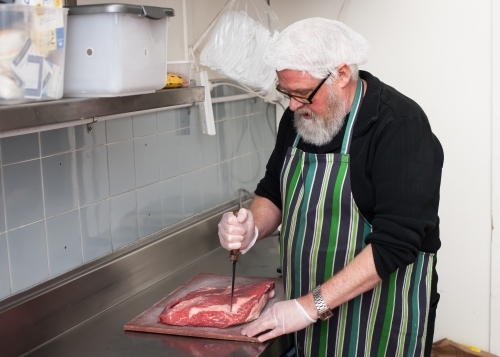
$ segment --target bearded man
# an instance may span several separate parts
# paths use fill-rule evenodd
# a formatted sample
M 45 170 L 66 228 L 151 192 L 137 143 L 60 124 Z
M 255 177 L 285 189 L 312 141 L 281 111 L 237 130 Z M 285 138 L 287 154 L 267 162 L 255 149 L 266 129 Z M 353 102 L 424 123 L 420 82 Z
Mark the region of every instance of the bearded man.
M 297 22 L 286 28 L 271 45 L 264 58 L 265 62 L 277 71 L 278 90 L 291 100 L 280 122 L 276 145 L 267 165 L 265 176 L 257 186 L 256 197 L 248 210 L 242 208 L 237 217 L 230 213 L 224 214 L 219 225 L 219 238 L 224 249 L 248 251 L 255 242 L 272 234 L 280 226 L 281 262 L 286 299 L 263 312 L 259 319 L 244 328 L 241 334 L 257 336 L 261 342 L 286 333 L 295 333 L 295 347 L 297 356 L 430 356 L 438 300 L 436 264 L 436 253 L 440 247 L 438 211 L 440 182 L 444 154 L 424 112 L 416 103 L 369 73 L 357 68 L 367 60 L 369 46 L 364 38 L 342 23 L 322 18 L 313 18 Z

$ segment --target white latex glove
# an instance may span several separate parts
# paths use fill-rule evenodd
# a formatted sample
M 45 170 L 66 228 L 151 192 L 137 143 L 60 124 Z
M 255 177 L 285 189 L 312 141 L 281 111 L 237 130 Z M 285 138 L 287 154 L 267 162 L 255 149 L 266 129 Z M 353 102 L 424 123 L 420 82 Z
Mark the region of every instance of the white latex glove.
M 264 311 L 259 318 L 251 323 L 242 330 L 241 334 L 251 337 L 257 335 L 262 332 L 269 330 L 268 332 L 258 337 L 259 342 L 263 342 L 272 338 L 285 334 L 301 330 L 315 322 L 316 322 L 305 310 L 299 302 L 295 299 L 275 303 L 272 307 Z
M 221 245 L 227 250 L 240 249 L 242 253 L 246 253 L 255 242 L 259 233 L 255 225 L 253 215 L 249 210 L 243 208 L 238 211 L 238 216 L 235 216 L 232 212 L 228 212 L 223 215 L 218 225 L 218 233 Z

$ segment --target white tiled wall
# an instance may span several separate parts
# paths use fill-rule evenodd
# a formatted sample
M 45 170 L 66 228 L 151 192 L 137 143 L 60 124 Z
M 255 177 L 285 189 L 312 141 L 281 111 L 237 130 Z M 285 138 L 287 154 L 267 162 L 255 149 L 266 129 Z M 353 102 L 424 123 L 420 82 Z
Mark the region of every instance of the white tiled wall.
M 182 220 L 214 207 L 236 197 L 240 187 L 252 192 L 264 173 L 265 165 L 274 145 L 274 107 L 254 98 L 232 102 L 214 104 L 217 129 L 217 136 L 202 135 L 197 106 L 94 123 L 90 134 L 85 125 L 1 139 L 0 222 L 0 300 L 136 241 Z M 217 87 L 212 96 L 232 94 L 229 88 Z

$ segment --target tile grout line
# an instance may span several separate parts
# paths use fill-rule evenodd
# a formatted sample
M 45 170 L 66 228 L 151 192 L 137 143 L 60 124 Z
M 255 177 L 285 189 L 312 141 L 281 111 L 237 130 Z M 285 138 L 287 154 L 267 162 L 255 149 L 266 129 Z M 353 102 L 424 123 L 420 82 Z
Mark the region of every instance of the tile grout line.
M 139 222 L 139 216 L 138 199 L 137 194 L 138 190 L 137 186 L 136 161 L 136 142 L 135 133 L 134 116 L 131 116 L 132 130 L 133 155 L 134 171 L 134 186 L 135 208 L 135 218 L 137 230 L 137 237 L 136 241 L 140 241 Z
M 79 224 L 80 242 L 81 262 L 80 266 L 81 265 L 85 262 L 84 252 L 83 229 L 81 214 L 80 190 L 79 179 L 79 174 L 78 155 L 76 151 L 75 152 L 75 164 L 76 186 L 77 190 L 76 194 L 77 202 L 78 219 Z M 76 147 L 76 129 L 75 129 L 73 134 L 75 135 L 75 149 Z M 81 150 L 83 153 L 83 148 L 82 150 Z
M 5 237 L 7 249 L 7 258 L 9 281 L 9 295 L 13 295 L 13 289 L 11 261 L 10 254 L 8 234 L 7 220 L 6 216 L 7 216 L 6 204 L 5 199 L 5 187 L 4 189 L 5 184 L 3 171 L 3 160 L 1 156 L 0 154 L 0 165 L 1 167 L 0 173 L 2 186 L 2 203 L 4 210 Z M 0 147 L 0 153 L 2 152 Z
M 47 256 L 47 261 L 48 275 L 47 279 L 50 279 L 51 275 L 50 261 L 49 238 L 48 239 L 47 221 L 45 203 L 45 191 L 43 175 L 43 167 L 42 160 L 41 155 L 42 157 L 41 140 L 41 134 L 42 133 L 38 132 L 39 157 L 38 159 L 40 164 L 41 187 L 42 193 L 43 220 L 45 231 L 45 236 Z
M 107 135 L 107 126 L 105 122 L 104 129 L 105 144 L 106 152 L 106 163 L 108 178 L 108 194 L 109 204 L 108 217 L 109 229 L 110 237 L 109 235 L 111 251 L 112 253 L 114 250 L 113 244 L 112 223 L 112 216 L 111 209 L 112 205 L 111 198 L 112 198 L 111 191 L 111 181 L 110 177 L 109 158 L 109 152 L 108 147 L 109 145 Z M 99 202 L 103 202 L 106 200 L 102 200 Z

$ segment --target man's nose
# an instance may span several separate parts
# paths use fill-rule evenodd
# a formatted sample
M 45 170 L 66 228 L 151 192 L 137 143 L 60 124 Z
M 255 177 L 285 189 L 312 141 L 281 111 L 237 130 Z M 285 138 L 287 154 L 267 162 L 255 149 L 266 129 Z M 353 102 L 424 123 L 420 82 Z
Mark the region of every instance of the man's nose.
M 290 97 L 290 101 L 289 104 L 290 110 L 295 111 L 305 105 L 305 104 L 298 101 L 293 97 Z

